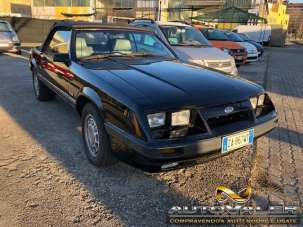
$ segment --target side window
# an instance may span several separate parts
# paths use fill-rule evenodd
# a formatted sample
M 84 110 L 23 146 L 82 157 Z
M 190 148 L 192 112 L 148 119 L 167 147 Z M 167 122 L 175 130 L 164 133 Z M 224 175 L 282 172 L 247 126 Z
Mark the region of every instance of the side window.
M 156 40 L 154 39 L 155 38 L 149 35 L 145 35 L 144 38 L 144 44 L 150 46 L 154 46 L 154 45 L 156 42 Z
M 69 53 L 69 44 L 71 35 L 71 31 L 59 31 L 59 30 L 55 32 L 46 49 L 45 50 L 46 55 L 53 58 L 54 54 L 60 53 L 61 54 L 65 54 Z

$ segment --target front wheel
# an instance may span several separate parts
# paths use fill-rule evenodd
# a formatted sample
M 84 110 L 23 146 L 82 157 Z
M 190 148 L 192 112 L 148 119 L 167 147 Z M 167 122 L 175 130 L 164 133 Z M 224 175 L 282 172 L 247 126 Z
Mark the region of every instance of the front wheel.
M 91 163 L 98 167 L 102 167 L 107 166 L 114 164 L 116 160 L 113 156 L 111 148 L 111 144 L 107 133 L 104 126 L 104 122 L 102 117 L 97 108 L 93 104 L 89 103 L 85 105 L 85 106 L 82 112 L 81 118 L 82 124 L 82 134 L 85 148 L 85 152 L 88 159 Z

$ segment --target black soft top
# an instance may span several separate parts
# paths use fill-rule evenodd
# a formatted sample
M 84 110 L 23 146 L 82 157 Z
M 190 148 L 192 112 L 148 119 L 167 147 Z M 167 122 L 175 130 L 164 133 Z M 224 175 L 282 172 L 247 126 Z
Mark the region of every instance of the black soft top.
M 131 25 L 119 24 L 105 24 L 94 22 L 75 21 L 62 21 L 54 24 L 53 28 L 61 27 L 73 29 L 95 29 L 93 28 L 102 29 L 116 29 L 137 31 L 141 31 L 150 32 L 148 29 L 137 27 Z

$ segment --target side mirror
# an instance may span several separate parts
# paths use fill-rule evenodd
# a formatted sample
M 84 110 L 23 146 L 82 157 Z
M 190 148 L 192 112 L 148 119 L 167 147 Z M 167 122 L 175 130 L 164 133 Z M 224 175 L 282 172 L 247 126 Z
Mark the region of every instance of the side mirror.
M 69 54 L 55 54 L 53 58 L 53 61 L 56 62 L 60 62 L 65 64 L 68 65 L 70 64 L 70 61 Z

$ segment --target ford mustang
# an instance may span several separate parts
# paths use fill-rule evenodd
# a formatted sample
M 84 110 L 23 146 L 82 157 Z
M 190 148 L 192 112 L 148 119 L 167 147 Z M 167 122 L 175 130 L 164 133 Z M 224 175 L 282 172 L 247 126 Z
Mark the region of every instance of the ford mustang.
M 269 95 L 258 85 L 240 78 L 191 63 L 186 63 L 179 60 L 171 48 L 152 32 L 144 29 L 130 26 L 108 25 L 84 22 L 60 22 L 53 27 L 41 48 L 35 48 L 31 50 L 29 65 L 32 72 L 34 93 L 38 101 L 48 101 L 56 94 L 75 108 L 81 116 L 84 149 L 89 161 L 97 166 L 106 166 L 112 164 L 117 158 L 148 170 L 168 170 L 198 163 L 229 154 L 247 146 L 253 146 L 255 140 L 273 129 L 277 122 L 277 113 Z

